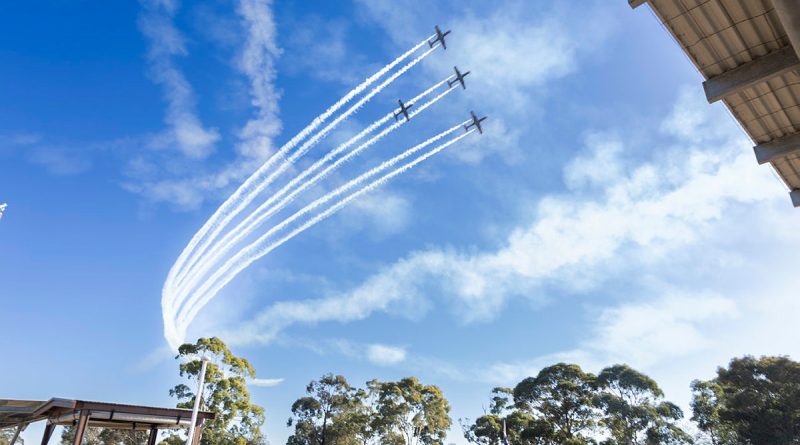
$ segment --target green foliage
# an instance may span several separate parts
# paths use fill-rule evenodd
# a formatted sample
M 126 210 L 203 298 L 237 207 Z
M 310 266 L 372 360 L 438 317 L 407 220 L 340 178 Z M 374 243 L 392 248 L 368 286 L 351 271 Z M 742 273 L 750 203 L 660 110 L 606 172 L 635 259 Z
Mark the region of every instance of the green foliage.
M 396 382 L 380 382 L 376 380 L 368 382 L 366 390 L 353 388 L 343 376 L 328 374 L 306 386 L 306 396 L 299 398 L 292 406 L 292 416 L 286 424 L 294 427 L 294 431 L 287 441 L 287 445 L 410 445 L 414 444 L 441 445 L 450 425 L 449 406 L 437 386 L 421 384 L 416 378 L 406 378 Z
M 182 344 L 175 359 L 183 360 L 179 367 L 180 375 L 188 380 L 190 384 L 179 384 L 170 390 L 170 395 L 180 400 L 176 407 L 192 409 L 195 398 L 191 385 L 195 385 L 201 369 L 201 357 L 207 357 L 210 361 L 207 366 L 203 394 L 203 409 L 216 413 L 216 419 L 205 423 L 201 440 L 201 445 L 254 445 L 266 442 L 259 427 L 264 423 L 264 412 L 262 407 L 251 403 L 249 391 L 246 386 L 246 379 L 256 377 L 255 369 L 246 359 L 235 356 L 219 338 L 199 338 L 195 344 Z M 176 435 L 172 435 L 163 441 L 170 445 L 183 445 L 184 439 Z
M 16 431 L 16 427 L 14 428 L 0 429 L 0 445 L 9 445 L 13 438 Z M 17 445 L 24 445 L 24 440 L 20 437 L 18 437 L 15 443 Z
M 288 420 L 287 426 L 295 425 L 295 432 L 286 442 L 290 445 L 326 445 L 338 443 L 344 443 L 342 438 L 356 435 L 362 429 L 366 429 L 366 420 L 358 416 L 361 394 L 352 387 L 342 375 L 326 374 L 317 381 L 310 382 L 306 389 L 307 396 L 300 398 L 294 402 L 291 409 L 293 417 Z
M 142 445 L 146 444 L 149 432 L 141 430 L 136 431 L 130 430 L 123 430 L 103 428 L 87 427 L 84 432 L 81 444 L 84 445 Z M 75 426 L 68 426 L 63 429 L 60 437 L 62 445 L 71 445 L 75 435 Z
M 549 426 L 550 431 L 542 431 L 541 433 L 551 438 L 555 443 L 572 444 L 585 444 L 592 443 L 589 434 L 597 423 L 597 414 L 593 405 L 595 376 L 590 373 L 586 373 L 576 364 L 559 363 L 541 370 L 536 377 L 527 378 L 518 383 L 513 392 L 516 407 L 524 412 L 532 414 Z
M 604 444 L 627 444 L 631 445 L 658 444 L 676 444 L 691 443 L 691 437 L 674 423 L 683 417 L 682 411 L 675 405 L 662 399 L 663 393 L 654 380 L 626 365 L 615 365 L 602 370 L 596 381 L 597 392 L 595 403 L 603 411 L 604 417 L 602 423 L 607 429 L 612 438 Z
M 700 428 L 711 436 L 714 444 L 747 443 L 755 445 L 787 445 L 800 443 L 800 364 L 785 357 L 762 357 L 758 359 L 750 356 L 732 359 L 727 368 L 719 368 L 715 379 L 709 382 L 694 382 L 693 387 L 694 396 L 693 405 L 694 416 Z
M 446 432 L 452 423 L 448 414 L 450 409 L 449 405 L 439 388 L 433 385 L 423 385 L 414 377 L 408 377 L 396 382 L 381 382 L 374 380 L 368 383 L 368 388 L 376 397 L 376 420 L 374 428 L 383 439 L 380 443 L 397 442 L 399 437 L 404 437 L 407 445 L 417 443 L 427 445 L 440 445 L 444 443 Z
M 559 363 L 542 369 L 536 376 L 523 379 L 514 389 L 496 388 L 492 391 L 489 413 L 477 418 L 474 423 L 462 422 L 465 437 L 469 442 L 481 445 L 503 445 L 504 424 L 508 443 L 515 445 L 575 445 L 594 444 L 597 437 L 608 437 L 602 445 L 623 445 L 680 444 L 691 443 L 691 438 L 675 424 L 684 415 L 676 405 L 662 400 L 663 393 L 654 380 L 626 365 L 617 365 L 606 368 L 597 376 L 583 371 L 578 365 Z
M 692 399 L 691 406 L 693 414 L 691 419 L 706 436 L 700 436 L 712 445 L 734 445 L 738 443 L 738 439 L 736 433 L 731 426 L 723 422 L 720 417 L 719 412 L 720 402 L 723 395 L 721 386 L 714 381 L 702 381 L 696 380 L 691 383 L 692 395 Z

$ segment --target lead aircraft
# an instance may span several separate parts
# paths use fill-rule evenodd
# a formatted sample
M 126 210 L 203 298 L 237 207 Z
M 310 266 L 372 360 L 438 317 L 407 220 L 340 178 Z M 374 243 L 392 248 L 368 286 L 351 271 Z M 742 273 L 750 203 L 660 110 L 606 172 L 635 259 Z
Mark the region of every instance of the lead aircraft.
M 433 48 L 438 41 L 446 51 L 446 46 L 445 37 L 452 32 L 449 30 L 443 33 L 436 24 L 435 29 L 436 36 L 428 42 L 430 47 Z

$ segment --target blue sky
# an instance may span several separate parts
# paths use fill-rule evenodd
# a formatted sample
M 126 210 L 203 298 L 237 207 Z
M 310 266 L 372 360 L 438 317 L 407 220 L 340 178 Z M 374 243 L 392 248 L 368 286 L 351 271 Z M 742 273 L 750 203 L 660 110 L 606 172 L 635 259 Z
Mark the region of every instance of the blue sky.
M 413 375 L 444 388 L 455 418 L 480 416 L 492 386 L 510 385 L 558 360 L 574 361 L 593 371 L 623 361 L 650 374 L 666 389 L 667 397 L 686 406 L 691 379 L 708 377 L 732 356 L 749 353 L 798 355 L 796 277 L 792 261 L 800 245 L 800 213 L 791 208 L 784 186 L 768 168 L 756 165 L 750 142 L 722 106 L 705 104 L 698 74 L 646 7 L 631 11 L 625 2 L 425 2 L 221 1 L 151 2 L 11 2 L 0 7 L 0 201 L 9 203 L 0 224 L 0 295 L 5 333 L 0 344 L 10 363 L 0 370 L 3 397 L 30 399 L 64 397 L 170 405 L 167 389 L 177 382 L 176 365 L 165 341 L 160 295 L 169 270 L 194 233 L 247 175 L 323 110 L 365 78 L 431 33 L 434 23 L 453 30 L 447 51 L 437 50 L 344 123 L 297 164 L 290 177 L 391 109 L 397 97 L 408 98 L 449 75 L 453 64 L 470 71 L 467 90 L 457 90 L 317 186 L 296 204 L 300 206 L 404 149 L 462 121 L 471 109 L 489 116 L 484 136 L 473 134 L 256 261 L 218 294 L 189 325 L 187 339 L 218 334 L 255 365 L 264 385 L 252 385 L 253 400 L 267 408 L 266 434 L 272 443 L 285 443 L 288 409 L 308 381 L 330 371 L 343 374 L 354 383 Z M 37 441 L 40 428 L 30 428 L 25 439 Z M 463 443 L 456 427 L 448 440 Z

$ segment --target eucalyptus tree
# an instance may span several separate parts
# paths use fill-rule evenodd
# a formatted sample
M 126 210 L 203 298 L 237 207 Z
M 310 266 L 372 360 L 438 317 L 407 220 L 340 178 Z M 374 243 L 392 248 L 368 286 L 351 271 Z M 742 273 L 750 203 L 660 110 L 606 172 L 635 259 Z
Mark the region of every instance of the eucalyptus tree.
M 251 402 L 246 380 L 256 378 L 256 371 L 248 360 L 234 355 L 221 339 L 213 337 L 198 339 L 195 344 L 187 343 L 180 346 L 176 358 L 180 360 L 179 371 L 180 376 L 188 380 L 189 384 L 183 383 L 178 384 L 169 391 L 170 395 L 178 399 L 177 408 L 193 408 L 195 397 L 192 387 L 199 377 L 203 356 L 209 360 L 205 375 L 202 403 L 203 409 L 214 412 L 217 417 L 205 423 L 201 439 L 201 445 L 251 445 L 260 444 L 266 441 L 260 429 L 265 420 L 263 408 Z M 168 445 L 183 445 L 184 439 L 176 435 L 171 435 L 165 439 Z
M 730 441 L 755 445 L 800 445 L 800 363 L 781 356 L 755 358 L 751 356 L 732 359 L 727 367 L 718 368 L 716 378 L 709 382 L 697 382 L 693 385 L 694 393 L 693 408 L 700 428 L 709 433 L 721 444 Z
M 604 414 L 602 421 L 611 437 L 605 444 L 613 445 L 677 444 L 691 443 L 691 437 L 675 423 L 683 417 L 683 413 L 678 406 L 663 399 L 663 392 L 652 378 L 626 365 L 613 365 L 602 370 L 596 380 L 597 395 L 595 401 Z
M 442 445 L 452 421 L 449 416 L 450 407 L 439 387 L 432 385 L 423 385 L 416 377 L 408 377 L 396 382 L 382 382 L 375 380 L 368 382 L 367 386 L 370 393 L 374 395 L 375 413 L 374 430 L 378 435 L 382 444 L 429 445 Z
M 463 420 L 461 425 L 466 439 L 471 443 L 482 445 L 502 445 L 506 439 L 510 444 L 521 445 L 530 445 L 549 444 L 552 438 L 552 428 L 543 420 L 537 417 L 534 413 L 517 409 L 514 402 L 512 388 L 497 387 L 492 390 L 489 408 L 489 412 L 475 419 L 474 423 L 470 423 L 468 419 Z
M 595 383 L 596 378 L 593 374 L 585 372 L 576 364 L 559 363 L 544 368 L 534 377 L 528 377 L 517 384 L 513 391 L 515 406 L 523 412 L 529 413 L 542 422 L 536 424 L 543 430 L 545 443 L 577 445 L 593 443 L 592 435 L 598 423 L 598 410 L 594 407 Z
M 721 386 L 713 380 L 709 381 L 704 381 L 696 380 L 691 383 L 692 397 L 691 406 L 693 414 L 691 420 L 695 422 L 701 432 L 700 440 L 713 445 L 735 445 L 739 442 L 736 433 L 732 426 L 722 421 L 720 417 L 720 405 L 723 395 Z
M 359 434 L 368 431 L 368 424 L 370 419 L 357 415 L 364 412 L 360 405 L 363 392 L 352 387 L 347 381 L 345 377 L 340 375 L 326 374 L 319 379 L 309 383 L 306 388 L 306 395 L 296 400 L 291 407 L 292 416 L 287 422 L 287 426 L 294 426 L 294 432 L 287 441 L 287 445 L 348 445 L 359 442 Z

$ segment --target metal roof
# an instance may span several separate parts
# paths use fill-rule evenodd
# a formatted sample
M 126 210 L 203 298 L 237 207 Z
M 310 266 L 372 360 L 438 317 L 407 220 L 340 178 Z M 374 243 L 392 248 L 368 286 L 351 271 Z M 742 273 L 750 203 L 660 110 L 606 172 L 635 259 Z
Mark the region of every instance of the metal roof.
M 635 8 L 646 2 L 706 80 L 703 84 L 709 103 L 722 100 L 753 141 L 757 161 L 762 164 L 770 163 L 790 190 L 790 195 L 795 207 L 800 207 L 800 57 L 800 7 L 795 0 L 629 0 L 629 4 Z
M 72 425 L 78 420 L 81 413 L 88 412 L 88 426 L 104 427 L 118 429 L 138 429 L 142 430 L 184 428 L 188 426 L 191 420 L 191 409 L 168 408 L 66 399 L 54 398 L 46 401 L 16 400 L 0 399 L 0 429 L 24 425 L 46 419 L 50 425 Z M 201 421 L 215 418 L 215 413 L 200 411 L 197 418 Z

